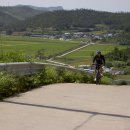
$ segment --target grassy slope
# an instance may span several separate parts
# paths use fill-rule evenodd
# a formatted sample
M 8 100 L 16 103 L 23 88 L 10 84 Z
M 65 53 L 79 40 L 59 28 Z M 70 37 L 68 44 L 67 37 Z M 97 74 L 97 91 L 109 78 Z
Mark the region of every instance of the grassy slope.
M 68 55 L 61 59 L 60 60 L 64 61 L 65 57 L 67 62 L 67 59 L 70 59 L 69 63 L 74 65 L 81 64 L 91 64 L 92 60 L 91 54 L 93 54 L 91 53 L 95 54 L 96 50 L 101 50 L 103 54 L 106 54 L 111 51 L 116 47 L 120 48 L 118 49 L 124 49 L 128 47 L 126 46 L 120 45 L 106 44 L 107 45 L 103 44 L 95 44 L 97 45 L 92 45 L 85 48 L 77 51 Z

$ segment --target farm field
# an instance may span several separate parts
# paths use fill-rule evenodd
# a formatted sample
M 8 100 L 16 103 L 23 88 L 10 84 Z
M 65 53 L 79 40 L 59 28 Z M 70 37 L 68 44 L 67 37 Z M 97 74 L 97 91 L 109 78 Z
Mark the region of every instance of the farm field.
M 30 56 L 34 56 L 39 50 L 43 50 L 45 56 L 53 55 L 64 51 L 79 45 L 81 41 L 80 40 L 70 41 L 63 41 L 51 39 L 35 38 L 27 37 L 9 36 L 4 36 L 0 37 L 0 52 L 1 52 L 5 53 L 14 51 L 21 52 L 22 52 Z M 94 44 L 72 53 L 63 57 L 59 59 L 55 59 L 58 61 L 72 65 L 76 65 L 75 66 L 83 64 L 91 64 L 92 62 L 92 57 L 95 53 L 96 50 L 101 50 L 104 55 L 111 51 L 116 47 L 117 47 L 120 49 L 124 49 L 128 47 L 127 45 L 122 45 L 104 44 Z
M 65 55 L 67 56 L 60 58 L 62 59 L 56 59 L 59 61 L 66 62 L 68 64 L 74 65 L 87 64 L 91 64 L 92 62 L 92 57 L 95 53 L 97 49 L 98 50 L 102 51 L 102 55 L 103 53 L 104 55 L 110 52 L 116 47 L 120 49 L 125 49 L 129 46 L 125 45 L 121 45 L 105 44 L 93 44 L 95 45 L 91 45 L 87 47 L 77 51 L 68 55 Z
M 65 41 L 55 40 L 39 38 L 22 37 L 6 36 L 2 36 L 0 40 L 0 52 L 2 52 L 3 50 L 4 53 L 14 51 L 20 51 L 26 53 L 28 55 L 35 55 L 37 51 L 42 50 L 44 50 L 44 54 L 45 56 L 52 55 L 57 53 L 62 52 L 69 49 L 79 45 L 80 43 L 81 42 L 71 41 Z

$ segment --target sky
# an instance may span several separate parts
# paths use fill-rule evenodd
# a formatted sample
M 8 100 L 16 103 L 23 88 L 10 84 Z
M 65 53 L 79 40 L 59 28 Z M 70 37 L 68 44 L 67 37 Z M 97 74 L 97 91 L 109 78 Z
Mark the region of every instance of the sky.
M 26 5 L 33 5 L 42 7 L 59 6 L 63 6 L 64 9 L 73 9 L 82 8 L 98 10 L 102 11 L 119 12 L 123 11 L 126 12 L 130 12 L 130 0 L 0 0 L 0 5 L 2 6 L 6 6 L 10 5 L 9 6 L 21 4 Z

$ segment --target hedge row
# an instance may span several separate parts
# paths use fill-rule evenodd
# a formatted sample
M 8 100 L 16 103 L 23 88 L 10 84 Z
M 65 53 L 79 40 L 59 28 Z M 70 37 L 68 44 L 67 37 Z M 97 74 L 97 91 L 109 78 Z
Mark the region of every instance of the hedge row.
M 63 69 L 59 69 L 47 67 L 45 68 L 44 68 L 42 72 L 38 74 L 26 76 L 19 77 L 14 75 L 8 74 L 4 72 L 1 72 L 0 75 L 0 99 L 1 99 L 17 94 L 21 92 L 25 92 L 31 89 L 40 87 L 41 86 L 50 84 L 59 83 L 92 83 L 93 81 L 93 77 L 89 76 L 85 73 L 78 72 L 74 72 Z

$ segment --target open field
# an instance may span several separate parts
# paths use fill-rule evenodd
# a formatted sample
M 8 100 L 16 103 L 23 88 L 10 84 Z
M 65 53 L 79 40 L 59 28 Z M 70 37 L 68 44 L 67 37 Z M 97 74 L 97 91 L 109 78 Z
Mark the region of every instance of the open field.
M 1 37 L 0 38 L 0 52 L 7 53 L 5 52 L 18 51 L 23 52 L 28 55 L 32 55 L 32 56 L 36 54 L 39 50 L 43 50 L 45 52 L 41 53 L 44 54 L 46 56 L 53 55 L 64 51 L 79 45 L 81 41 L 80 40 L 70 41 L 63 41 L 51 39 L 35 38 L 25 37 L 3 36 Z M 124 49 L 128 47 L 128 46 L 121 45 L 105 44 L 94 44 L 96 45 L 92 45 L 77 51 L 57 60 L 63 62 L 73 65 L 86 64 L 91 64 L 92 58 L 96 50 L 101 50 L 103 54 L 106 54 L 111 51 L 116 47 L 117 47 L 120 49 Z
M 0 50 L 2 50 L 4 52 L 17 51 L 21 51 L 27 54 L 28 55 L 32 55 L 36 54 L 37 51 L 43 49 L 46 56 L 51 55 L 67 50 L 76 46 L 80 44 L 80 42 L 72 41 L 65 41 L 55 40 L 39 38 L 22 37 L 8 37 L 2 36 L 0 42 Z
M 91 64 L 92 60 L 92 56 L 95 54 L 96 50 L 101 50 L 104 55 L 110 52 L 116 47 L 120 49 L 125 49 L 129 46 L 125 45 L 121 45 L 105 44 L 94 44 L 96 45 L 91 45 L 87 47 L 77 51 L 77 52 L 72 53 L 66 56 L 61 59 L 57 59 L 65 62 L 66 62 L 73 65 L 84 64 Z

